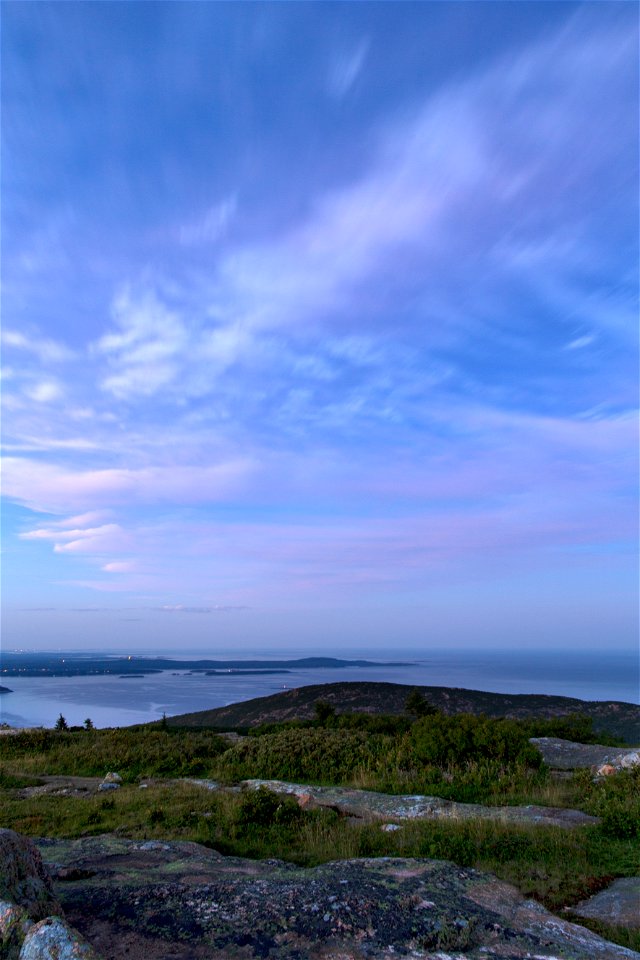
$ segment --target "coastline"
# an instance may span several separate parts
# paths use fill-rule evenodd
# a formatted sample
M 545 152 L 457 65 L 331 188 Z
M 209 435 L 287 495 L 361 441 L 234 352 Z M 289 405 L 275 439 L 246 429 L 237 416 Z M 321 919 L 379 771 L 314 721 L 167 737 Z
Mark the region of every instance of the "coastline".
M 298 687 L 338 681 L 371 680 L 422 686 L 444 686 L 507 694 L 530 693 L 541 695 L 565 696 L 588 701 L 613 701 L 636 704 L 638 689 L 633 656 L 617 658 L 611 654 L 557 653 L 550 658 L 547 651 L 511 653 L 454 651 L 448 655 L 435 651 L 428 656 L 402 666 L 391 666 L 380 661 L 376 667 L 351 667 L 291 670 L 288 674 L 210 673 L 174 669 L 151 673 L 141 677 L 110 675 L 59 677 L 7 677 L 13 692 L 0 697 L 0 721 L 16 726 L 52 726 L 61 711 L 70 723 L 83 723 L 88 716 L 98 726 L 124 726 L 156 720 L 165 713 L 169 716 L 215 708 Z M 272 658 L 273 669 L 278 662 Z

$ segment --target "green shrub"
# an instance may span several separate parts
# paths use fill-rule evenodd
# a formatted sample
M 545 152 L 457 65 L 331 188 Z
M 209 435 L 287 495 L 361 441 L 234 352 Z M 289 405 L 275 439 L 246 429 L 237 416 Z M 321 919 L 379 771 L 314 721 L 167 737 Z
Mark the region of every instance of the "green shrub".
M 549 718 L 537 718 L 519 721 L 528 737 L 553 737 L 565 739 L 581 743 L 597 743 L 614 746 L 625 744 L 623 739 L 607 733 L 593 730 L 593 718 L 579 713 L 573 713 L 567 715 Z
M 257 778 L 330 783 L 339 783 L 350 779 L 358 769 L 377 769 L 385 752 L 394 746 L 386 737 L 336 729 L 309 729 L 284 730 L 278 733 L 248 739 L 234 746 L 221 757 L 216 767 L 219 776 L 236 780 Z
M 542 759 L 538 750 L 529 743 L 527 733 L 518 722 L 505 719 L 490 719 L 486 717 L 464 714 L 448 717 L 440 713 L 417 720 L 407 735 L 404 744 L 408 760 L 444 766 L 483 759 L 493 760 L 508 764 L 515 763 L 535 768 L 542 766 Z
M 584 774 L 580 778 L 587 789 L 586 809 L 592 814 L 601 818 L 600 829 L 608 836 L 624 839 L 632 839 L 640 836 L 640 766 L 628 770 L 624 770 L 597 781 L 593 781 Z
M 304 814 L 293 797 L 281 796 L 261 786 L 258 790 L 249 791 L 243 795 L 236 812 L 236 823 L 243 830 L 258 826 L 267 827 L 274 825 L 289 826 L 300 821 Z
M 337 729 L 356 730 L 373 734 L 382 734 L 390 736 L 398 736 L 404 734 L 411 726 L 411 721 L 406 717 L 390 715 L 359 713 L 348 713 L 339 715 L 335 718 L 334 725 Z

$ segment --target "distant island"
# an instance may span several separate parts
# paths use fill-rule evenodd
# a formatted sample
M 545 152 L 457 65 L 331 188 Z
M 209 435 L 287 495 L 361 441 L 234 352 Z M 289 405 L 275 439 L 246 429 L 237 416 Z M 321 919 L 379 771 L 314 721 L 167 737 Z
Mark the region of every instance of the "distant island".
M 222 669 L 199 671 L 190 671 L 193 673 L 204 673 L 205 676 L 226 676 L 230 675 L 239 676 L 258 676 L 278 674 L 290 674 L 292 670 L 284 668 L 258 669 L 243 669 L 230 668 L 226 669 Z
M 210 675 L 233 672 L 248 675 L 258 673 L 277 673 L 303 669 L 340 669 L 350 667 L 372 668 L 410 666 L 407 662 L 391 662 L 379 663 L 363 659 L 347 660 L 330 657 L 313 657 L 277 660 L 216 660 L 212 659 L 184 660 L 161 657 L 91 655 L 76 653 L 49 654 L 45 653 L 4 653 L 0 659 L 0 672 L 3 677 L 69 677 L 95 675 L 114 675 L 120 678 L 157 674 L 169 670 L 200 672 Z

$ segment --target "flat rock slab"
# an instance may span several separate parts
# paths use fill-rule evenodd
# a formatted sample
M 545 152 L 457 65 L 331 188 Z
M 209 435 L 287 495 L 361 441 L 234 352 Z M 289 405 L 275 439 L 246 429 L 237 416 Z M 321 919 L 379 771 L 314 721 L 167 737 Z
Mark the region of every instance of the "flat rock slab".
M 329 807 L 345 815 L 377 820 L 454 819 L 458 820 L 483 819 L 513 823 L 527 823 L 573 828 L 597 823 L 598 819 L 576 810 L 531 805 L 527 806 L 486 806 L 479 804 L 460 803 L 432 796 L 398 796 L 340 787 L 323 787 L 288 783 L 275 780 L 248 780 L 243 782 L 248 789 L 258 789 L 262 786 L 275 792 L 297 796 L 300 805 L 313 805 Z
M 587 900 L 579 903 L 572 912 L 582 917 L 594 919 L 609 923 L 632 928 L 640 928 L 640 877 L 616 879 L 610 886 Z
M 183 842 L 132 841 L 110 835 L 80 839 L 38 841 L 44 859 L 57 879 L 56 887 L 68 918 L 106 960 L 226 960 L 260 958 L 279 960 L 390 960 L 399 956 L 461 960 L 552 960 L 640 960 L 640 954 L 607 942 L 586 929 L 556 917 L 493 876 L 438 860 L 385 858 L 340 861 L 305 870 L 279 861 L 255 861 L 223 856 L 198 844 Z
M 599 767 L 609 763 L 617 769 L 628 768 L 640 764 L 640 747 L 613 747 L 597 744 L 582 744 L 559 738 L 543 737 L 539 738 L 531 738 L 530 742 L 540 750 L 545 763 L 553 769 L 566 770 L 573 770 L 583 768 Z
M 58 776 L 41 775 L 37 777 L 39 784 L 35 786 L 24 787 L 18 789 L 18 794 L 25 798 L 47 794 L 71 796 L 81 796 L 97 792 L 102 781 L 101 777 Z

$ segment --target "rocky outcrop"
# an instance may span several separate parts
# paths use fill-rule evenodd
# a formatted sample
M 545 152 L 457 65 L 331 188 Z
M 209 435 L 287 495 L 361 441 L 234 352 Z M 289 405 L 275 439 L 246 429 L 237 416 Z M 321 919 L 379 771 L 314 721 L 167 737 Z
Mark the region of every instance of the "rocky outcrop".
M 579 904 L 573 909 L 573 913 L 580 917 L 594 919 L 606 923 L 629 927 L 640 928 L 640 877 L 618 878 L 605 889 Z
M 387 960 L 399 956 L 464 960 L 522 960 L 526 958 L 576 960 L 640 960 L 640 955 L 605 941 L 584 928 L 558 918 L 491 875 L 434 860 L 381 858 L 333 862 L 308 870 L 278 861 L 254 861 L 224 856 L 192 842 L 138 842 L 111 836 L 49 841 L 41 847 L 46 861 L 58 872 L 72 867 L 77 879 L 60 879 L 56 885 L 69 918 L 108 960 L 201 960 L 269 958 L 276 960 Z
M 341 787 L 323 787 L 288 783 L 275 780 L 249 780 L 242 783 L 245 788 L 254 790 L 263 787 L 276 793 L 294 795 L 302 807 L 320 806 L 332 808 L 342 814 L 369 820 L 401 820 L 450 819 L 461 820 L 482 819 L 513 823 L 527 823 L 572 828 L 598 823 L 596 818 L 576 810 L 532 805 L 524 806 L 487 806 L 479 804 L 461 803 L 432 796 L 411 795 L 399 796 Z
M 61 918 L 62 908 L 54 893 L 51 877 L 43 862 L 40 852 L 32 841 L 10 830 L 0 828 L 0 959 L 5 960 L 99 960 L 98 956 L 79 934 Z
M 618 748 L 597 744 L 582 744 L 559 738 L 544 737 L 540 738 L 532 738 L 530 742 L 540 751 L 546 764 L 553 769 L 560 770 L 573 770 L 583 768 L 592 768 L 596 773 L 600 767 L 609 766 L 612 770 L 606 772 L 615 772 L 621 769 L 629 769 L 640 764 L 640 748 L 631 749 L 627 747 Z
M 50 875 L 43 864 L 41 854 L 32 841 L 8 829 L 0 829 L 0 900 L 23 908 L 30 920 L 38 920 L 61 911 L 61 907 L 54 894 Z

